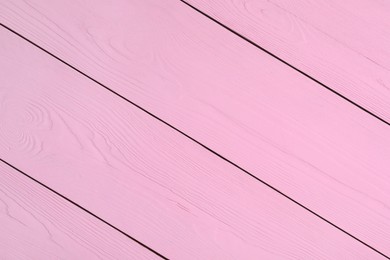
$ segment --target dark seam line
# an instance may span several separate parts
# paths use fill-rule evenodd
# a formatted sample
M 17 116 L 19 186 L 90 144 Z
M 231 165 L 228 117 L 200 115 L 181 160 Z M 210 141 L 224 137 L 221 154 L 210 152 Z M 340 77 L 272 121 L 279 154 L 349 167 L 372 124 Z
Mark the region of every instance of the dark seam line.
M 17 171 L 19 172 L 33 181 L 47 189 L 63 199 L 76 206 L 84 211 L 102 222 L 107 225 L 119 232 L 128 238 L 129 238 L 143 247 L 147 249 L 163 259 L 169 259 L 162 255 L 146 245 L 129 235 L 118 228 L 114 226 L 98 216 L 88 210 L 80 205 L 61 194 L 54 190 L 48 186 L 37 180 L 11 164 L 0 158 L 0 161 Z
M 17 171 L 23 175 L 27 177 L 36 183 L 42 186 L 50 191 L 54 193 L 58 196 L 84 211 L 102 222 L 115 230 L 119 232 L 128 238 L 132 240 L 146 249 L 152 252 L 158 256 L 164 259 L 169 259 L 162 255 L 146 245 L 134 238 L 118 228 L 96 215 L 82 206 L 80 205 L 68 198 L 41 182 L 9 163 L 1 158 L 0 157 L 0 161 L 7 165 L 11 168 Z
M 376 115 L 372 112 L 361 106 L 350 99 L 344 96 L 338 92 L 316 79 L 299 69 L 290 64 L 269 51 L 265 49 L 251 40 L 249 39 L 223 24 L 214 18 L 200 10 L 183 0 L 178 0 L 180 1 L 197 12 L 208 18 L 214 22 L 221 26 L 230 32 L 249 43 L 255 47 L 259 49 L 273 57 L 289 67 L 300 73 L 328 90 L 340 97 L 359 108 L 377 119 L 386 124 L 390 126 L 390 123 L 380 117 Z
M 59 61 L 63 63 L 71 68 L 112 93 L 136 107 L 149 115 L 159 121 L 191 140 L 218 157 L 244 172 L 245 173 L 278 193 L 289 200 L 308 211 L 322 220 L 326 222 L 332 226 L 358 241 L 369 248 L 390 260 L 390 258 L 373 247 L 354 236 L 331 222 L 326 219 L 290 197 L 271 185 L 257 177 L 243 168 L 213 150 L 185 133 L 167 122 L 148 111 L 135 103 L 96 80 L 53 54 L 26 38 L 20 34 L 1 23 L 0 25 L 33 45 Z M 110 224 L 109 225 L 117 229 Z

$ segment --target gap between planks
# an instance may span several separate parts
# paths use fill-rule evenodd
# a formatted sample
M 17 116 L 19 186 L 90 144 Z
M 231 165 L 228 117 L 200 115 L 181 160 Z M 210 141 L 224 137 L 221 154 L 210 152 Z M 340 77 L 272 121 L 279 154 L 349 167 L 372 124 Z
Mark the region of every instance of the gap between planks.
M 389 126 L 390 126 L 389 122 L 360 105 L 351 99 L 342 94 L 328 86 L 322 82 L 316 79 L 303 71 L 303 70 L 299 69 L 271 52 L 262 47 L 258 44 L 236 31 L 222 23 L 216 19 L 197 8 L 184 0 L 178 0 L 186 5 L 200 14 L 206 17 L 227 30 L 242 39 L 255 47 L 271 56 L 289 67 L 308 78 L 323 87 L 330 91 L 334 94 L 360 109 L 365 112 L 382 122 Z
M 92 216 L 106 225 L 125 236 L 129 239 L 143 247 L 158 256 L 164 259 L 169 259 L 145 244 L 139 241 L 125 232 L 98 216 L 84 207 L 65 196 L 53 189 L 36 179 L 1 158 L 0 157 L 0 162 L 4 163 L 5 164 L 19 173 L 25 176 L 34 182 L 45 188 L 68 202 L 79 208 L 88 214 Z
M 7 162 L 0 158 L 0 210 L 4 204 L 5 214 L 0 214 L 0 254 L 2 259 L 47 259 L 126 259 L 130 257 L 136 259 L 159 259 L 159 255 L 135 240 L 127 235 L 123 236 L 123 232 L 120 232 L 87 210 L 23 172 Z
M 236 32 L 270 52 L 319 81 L 363 107 L 388 123 L 390 119 L 390 95 L 389 86 L 390 82 L 388 62 L 389 55 L 388 48 L 390 31 L 387 16 L 390 7 L 388 3 L 366 0 L 359 0 L 352 3 L 342 3 L 338 1 L 330 1 L 322 2 L 306 0 L 300 0 L 292 2 L 282 0 L 258 1 L 239 0 L 235 1 L 217 0 L 213 1 L 197 0 L 184 0 L 186 2 L 200 10 L 228 28 Z

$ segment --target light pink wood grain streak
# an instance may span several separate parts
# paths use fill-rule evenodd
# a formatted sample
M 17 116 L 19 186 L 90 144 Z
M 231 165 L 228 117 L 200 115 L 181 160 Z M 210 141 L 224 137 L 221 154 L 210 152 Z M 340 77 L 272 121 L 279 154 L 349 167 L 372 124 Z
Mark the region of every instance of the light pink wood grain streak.
M 0 77 L 2 81 L 0 88 L 0 156 L 29 174 L 171 259 L 341 259 L 345 258 L 364 259 L 382 259 L 378 254 L 319 219 L 186 138 L 128 103 L 95 84 L 8 31 L 0 29 Z
M 0 259 L 161 259 L 151 252 L 80 209 L 51 192 L 0 161 Z
M 390 253 L 390 161 L 390 128 L 381 122 L 266 54 L 197 13 L 179 1 L 138 0 L 92 1 L 83 0 L 76 2 L 58 0 L 49 2 L 35 1 L 3 1 L 0 10 L 0 20 L 24 35 L 168 122 L 249 171 L 337 225 L 389 255 Z
M 203 0 L 188 0 L 188 2 L 269 51 L 370 111 L 390 123 L 390 21 L 389 17 L 390 5 L 389 1 L 373 0 L 336 1 L 300 0 L 295 1 L 281 0 L 217 0 L 213 1 Z

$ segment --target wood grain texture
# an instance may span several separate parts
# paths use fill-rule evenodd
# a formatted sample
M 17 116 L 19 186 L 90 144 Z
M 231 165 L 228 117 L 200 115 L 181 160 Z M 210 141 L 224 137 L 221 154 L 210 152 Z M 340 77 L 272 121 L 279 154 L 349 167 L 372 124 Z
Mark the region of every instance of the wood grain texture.
M 160 259 L 156 255 L 75 206 L 71 204 L 52 192 L 31 180 L 0 161 L 0 259 Z
M 0 88 L 1 105 L 0 128 L 0 156 L 79 204 L 171 259 L 349 259 L 381 259 L 380 255 L 316 217 L 207 151 L 150 116 L 85 78 L 10 32 L 0 29 L 0 36 L 0 76 L 3 81 Z
M 389 175 L 390 133 L 389 127 L 252 46 L 194 11 L 179 1 L 169 0 L 163 2 L 155 0 L 135 1 L 85 1 L 71 2 L 58 0 L 48 3 L 37 1 L 2 1 L 0 15 L 1 21 L 115 90 L 183 131 L 244 168 L 332 222 L 385 253 L 390 254 L 390 179 Z
M 304 0 L 293 1 L 283 0 L 218 0 L 214 1 L 202 0 L 190 0 L 186 1 L 219 21 L 249 39 L 353 101 L 386 121 L 390 123 L 390 47 L 390 2 L 381 0 L 332 1 Z

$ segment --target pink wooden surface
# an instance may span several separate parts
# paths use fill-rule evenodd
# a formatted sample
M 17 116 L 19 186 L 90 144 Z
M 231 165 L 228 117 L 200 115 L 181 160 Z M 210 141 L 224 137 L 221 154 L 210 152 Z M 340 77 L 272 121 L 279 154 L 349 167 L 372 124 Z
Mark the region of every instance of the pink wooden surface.
M 85 212 L 46 189 L 0 161 L 0 259 L 159 259 L 156 255 L 126 237 Z
M 162 1 L 153 0 L 135 1 L 87 1 L 71 2 L 58 0 L 50 2 L 31 1 L 3 1 L 0 13 L 1 21 L 83 71 L 117 91 L 277 188 L 340 227 L 385 253 L 390 254 L 390 178 L 389 174 L 390 136 L 389 127 L 242 40 L 191 9 L 181 2 L 172 0 Z
M 173 259 L 338 259 L 381 259 L 380 255 L 316 217 L 207 151 L 163 124 L 77 73 L 10 32 L 0 28 L 0 79 L 1 121 L 0 136 L 0 157 L 36 178 L 166 256 Z
M 284 0 L 190 0 L 186 1 L 269 51 L 365 108 L 390 123 L 390 2 L 378 0 L 350 0 L 346 1 L 330 0 L 298 0 L 294 1 Z

